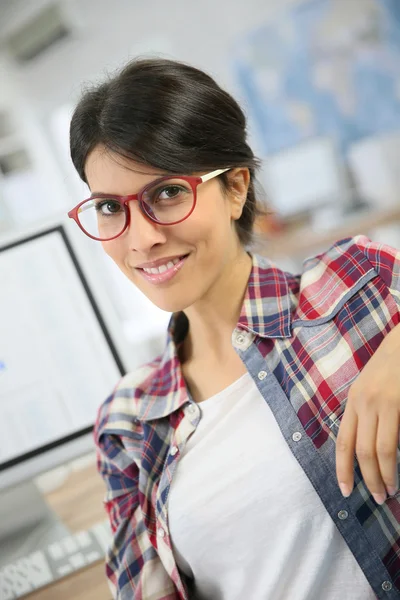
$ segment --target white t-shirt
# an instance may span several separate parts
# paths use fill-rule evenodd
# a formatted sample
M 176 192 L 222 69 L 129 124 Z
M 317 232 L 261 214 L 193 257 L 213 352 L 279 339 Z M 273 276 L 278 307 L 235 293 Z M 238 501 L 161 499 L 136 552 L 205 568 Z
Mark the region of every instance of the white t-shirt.
M 169 526 L 174 552 L 179 569 L 195 581 L 196 598 L 203 600 L 314 600 L 375 600 L 376 596 L 310 482 L 291 452 L 270 410 L 250 376 L 246 374 L 226 389 L 200 404 L 203 417 L 181 456 L 169 494 Z

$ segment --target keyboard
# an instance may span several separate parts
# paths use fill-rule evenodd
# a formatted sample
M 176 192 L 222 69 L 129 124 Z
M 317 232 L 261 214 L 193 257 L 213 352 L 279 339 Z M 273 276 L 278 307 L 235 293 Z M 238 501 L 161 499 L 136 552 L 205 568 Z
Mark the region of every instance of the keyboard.
M 38 589 L 48 585 L 72 573 L 98 561 L 104 559 L 107 548 L 111 541 L 111 531 L 108 521 L 102 521 L 89 529 L 69 536 L 55 543 L 20 558 L 0 568 L 0 600 L 12 600 L 20 598 Z

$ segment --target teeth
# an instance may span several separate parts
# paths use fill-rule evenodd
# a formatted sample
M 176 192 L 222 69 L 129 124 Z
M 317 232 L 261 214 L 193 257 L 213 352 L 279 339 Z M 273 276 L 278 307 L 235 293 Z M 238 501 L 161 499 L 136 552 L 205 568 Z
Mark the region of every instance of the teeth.
M 166 271 L 171 268 L 181 260 L 178 257 L 167 263 L 159 266 L 160 267 L 147 268 L 143 268 L 144 271 L 150 274 L 157 274 L 162 273 Z

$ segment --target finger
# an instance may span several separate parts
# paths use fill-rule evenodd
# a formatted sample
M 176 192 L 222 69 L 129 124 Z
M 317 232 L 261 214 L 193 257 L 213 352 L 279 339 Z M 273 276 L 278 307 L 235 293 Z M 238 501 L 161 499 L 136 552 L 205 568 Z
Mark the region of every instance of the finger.
M 354 460 L 358 419 L 354 410 L 348 404 L 343 415 L 339 430 L 336 446 L 336 471 L 339 484 L 343 496 L 348 497 L 352 491 L 354 483 Z
M 377 504 L 383 504 L 387 496 L 385 486 L 381 476 L 376 449 L 378 422 L 378 415 L 370 413 L 360 418 L 358 423 L 356 445 L 356 454 L 365 484 L 374 498 Z
M 380 413 L 378 422 L 376 448 L 379 467 L 382 479 L 389 495 L 393 496 L 397 492 L 399 484 L 398 479 L 397 452 L 399 433 L 399 417 L 398 412 L 394 416 L 389 410 L 383 414 Z

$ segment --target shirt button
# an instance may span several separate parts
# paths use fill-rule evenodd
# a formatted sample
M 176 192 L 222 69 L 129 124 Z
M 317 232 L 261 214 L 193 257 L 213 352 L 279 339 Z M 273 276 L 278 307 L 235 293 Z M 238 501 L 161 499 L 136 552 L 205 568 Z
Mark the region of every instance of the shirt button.
M 170 452 L 172 456 L 175 456 L 178 452 L 178 448 L 177 446 L 173 446 L 171 449 L 171 452 Z
M 392 583 L 389 581 L 384 581 L 381 586 L 384 591 L 388 591 L 392 590 Z
M 263 380 L 267 376 L 267 372 L 262 370 L 262 371 L 259 372 L 258 375 L 259 380 Z
M 165 536 L 165 532 L 161 527 L 160 529 L 159 527 L 158 532 L 159 537 L 164 538 Z
M 234 347 L 239 348 L 244 350 L 248 348 L 251 343 L 252 336 L 251 332 L 240 330 L 242 329 L 235 329 L 232 334 L 232 343 Z
M 296 433 L 293 433 L 292 437 L 293 441 L 297 442 L 301 440 L 302 436 L 303 435 L 299 432 L 294 432 Z
M 197 412 L 197 408 L 192 403 L 188 408 L 188 412 L 191 414 L 193 414 Z
M 344 510 L 340 510 L 338 513 L 338 516 L 340 520 L 346 520 L 348 517 L 348 511 Z

